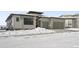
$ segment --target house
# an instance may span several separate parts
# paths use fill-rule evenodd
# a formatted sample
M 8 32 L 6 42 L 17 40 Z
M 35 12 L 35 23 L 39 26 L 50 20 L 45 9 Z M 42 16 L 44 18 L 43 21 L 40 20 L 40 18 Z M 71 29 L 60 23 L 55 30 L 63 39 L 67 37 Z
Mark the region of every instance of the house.
M 40 23 L 41 21 L 40 27 L 46 28 L 49 29 L 64 29 L 65 27 L 64 28 L 65 24 L 65 19 L 64 18 L 56 17 L 44 17 L 40 18 Z
M 38 26 L 36 22 L 38 21 L 36 20 L 40 18 L 37 16 L 43 16 L 41 14 L 43 13 L 41 12 L 35 12 L 31 11 L 29 12 L 27 13 L 29 14 L 10 14 L 6 20 L 7 25 L 7 29 L 13 30 L 17 29 L 15 30 L 24 29 L 33 29 L 37 27 Z
M 32 29 L 37 28 L 35 27 L 40 27 L 50 29 L 59 29 L 72 28 L 79 28 L 79 14 L 71 15 L 62 15 L 58 17 L 47 17 L 43 15 L 42 16 L 43 12 L 31 11 L 30 11 L 26 14 L 10 14 L 6 20 L 7 25 L 7 29 L 12 30 L 19 30 Z
M 36 25 L 35 19 L 36 21 L 36 17 L 35 17 L 31 15 L 18 14 L 10 14 L 10 16 L 8 17 L 6 21 L 7 23 L 7 28 L 11 30 L 15 29 L 19 30 L 20 29 L 31 29 L 36 28 L 35 24 Z
M 65 19 L 65 27 L 68 28 L 79 28 L 79 14 L 75 14 L 71 15 L 65 15 L 59 16 Z
M 37 27 L 41 27 L 51 29 L 64 29 L 65 19 L 60 17 L 45 17 L 43 14 L 42 16 L 43 12 L 30 11 L 26 14 L 10 14 L 6 20 L 7 25 L 7 29 L 12 30 L 18 30 L 22 29 L 20 30 L 29 29 L 33 29 Z

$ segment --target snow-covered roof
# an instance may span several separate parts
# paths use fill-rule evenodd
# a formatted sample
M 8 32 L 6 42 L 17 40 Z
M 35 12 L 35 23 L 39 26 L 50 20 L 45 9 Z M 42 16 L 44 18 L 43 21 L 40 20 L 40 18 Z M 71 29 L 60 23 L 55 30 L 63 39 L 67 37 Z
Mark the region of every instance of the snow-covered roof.
M 10 14 L 6 20 L 6 21 L 10 19 L 8 18 L 10 18 L 14 15 L 21 16 L 29 16 L 36 17 L 37 16 L 43 18 L 51 18 L 62 19 L 76 19 L 78 17 L 49 17 L 41 15 L 37 15 L 31 14 Z M 75 14 L 75 15 L 79 15 L 79 14 Z
M 10 19 L 8 18 L 10 18 L 14 15 L 19 16 L 30 16 L 34 17 L 38 16 L 41 17 L 42 16 L 44 15 L 39 16 L 40 15 L 38 15 L 28 14 L 11 14 L 7 17 L 6 21 Z
M 66 15 L 62 15 L 59 17 L 68 16 L 72 16 L 70 17 L 79 16 L 79 14 L 68 14 Z

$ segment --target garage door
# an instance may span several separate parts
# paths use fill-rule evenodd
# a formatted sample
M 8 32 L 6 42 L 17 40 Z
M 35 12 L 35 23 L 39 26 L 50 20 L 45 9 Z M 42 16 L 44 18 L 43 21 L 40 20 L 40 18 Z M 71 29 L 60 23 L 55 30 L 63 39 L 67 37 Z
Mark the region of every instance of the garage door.
M 43 28 L 47 28 L 48 30 L 49 26 L 49 22 L 45 22 L 47 21 L 43 22 L 42 21 L 42 26 Z
M 53 29 L 64 29 L 64 23 L 62 22 L 54 22 L 53 25 Z

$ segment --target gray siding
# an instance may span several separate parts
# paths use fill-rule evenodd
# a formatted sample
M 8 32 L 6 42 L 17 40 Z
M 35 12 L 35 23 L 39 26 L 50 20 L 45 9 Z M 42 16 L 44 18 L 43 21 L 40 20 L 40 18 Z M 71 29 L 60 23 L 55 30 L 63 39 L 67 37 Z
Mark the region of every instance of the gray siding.
M 52 18 L 43 18 L 39 19 L 41 20 L 41 27 L 51 29 L 64 29 L 65 25 L 65 19 Z
M 9 28 L 18 29 L 32 29 L 36 27 L 36 21 L 35 23 L 36 18 L 35 17 L 27 16 L 18 16 L 14 15 L 16 16 L 12 16 L 11 20 L 8 20 L 7 23 L 10 23 L 11 23 L 12 26 L 10 27 L 9 24 L 6 25 L 9 27 Z M 24 25 L 24 18 L 33 18 L 33 25 Z M 16 18 L 17 16 L 19 19 L 19 21 L 17 23 Z
M 65 19 L 59 18 L 51 18 L 51 24 L 52 22 L 51 26 L 53 27 L 50 28 L 55 29 L 64 29 L 65 25 Z
M 8 29 L 12 29 L 13 28 L 12 23 L 12 18 L 10 18 L 8 22 L 7 20 L 7 27 Z

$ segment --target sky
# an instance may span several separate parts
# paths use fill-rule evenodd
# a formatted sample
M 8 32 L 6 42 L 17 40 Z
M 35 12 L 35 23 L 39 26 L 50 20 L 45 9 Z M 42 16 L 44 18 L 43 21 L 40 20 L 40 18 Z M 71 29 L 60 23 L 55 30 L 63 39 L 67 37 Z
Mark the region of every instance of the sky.
M 0 11 L 0 25 L 6 25 L 6 22 L 5 21 L 7 18 L 11 13 L 20 14 L 25 14 L 29 11 Z M 79 11 L 43 11 L 43 15 L 48 16 L 56 16 L 54 17 L 58 16 L 57 17 L 61 15 L 72 14 L 79 14 Z
M 79 14 L 79 0 L 19 0 L 21 1 L 17 0 L 1 0 L 0 5 L 0 25 L 6 25 L 5 21 L 8 16 L 12 13 L 26 14 L 26 9 L 27 11 L 32 10 L 39 10 L 40 12 L 40 10 L 44 12 L 44 15 L 49 16 L 58 16 L 66 14 Z

